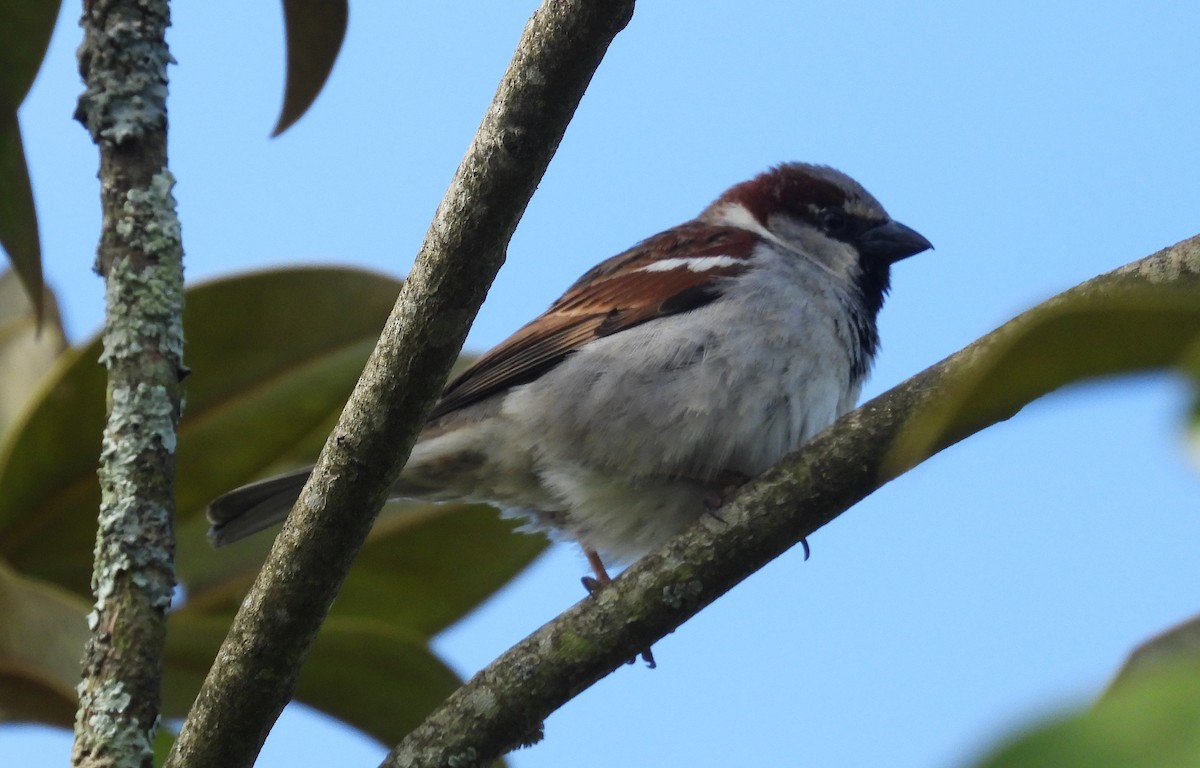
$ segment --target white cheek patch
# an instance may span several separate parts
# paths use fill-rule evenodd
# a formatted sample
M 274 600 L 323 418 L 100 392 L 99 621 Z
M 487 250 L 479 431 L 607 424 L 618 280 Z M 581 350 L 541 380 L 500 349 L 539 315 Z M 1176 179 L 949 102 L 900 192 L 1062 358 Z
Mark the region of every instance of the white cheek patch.
M 714 269 L 720 269 L 741 264 L 743 260 L 735 257 L 727 256 L 706 256 L 708 257 L 674 258 L 657 261 L 637 269 L 638 272 L 663 272 L 681 268 L 685 268 L 693 272 L 702 272 Z

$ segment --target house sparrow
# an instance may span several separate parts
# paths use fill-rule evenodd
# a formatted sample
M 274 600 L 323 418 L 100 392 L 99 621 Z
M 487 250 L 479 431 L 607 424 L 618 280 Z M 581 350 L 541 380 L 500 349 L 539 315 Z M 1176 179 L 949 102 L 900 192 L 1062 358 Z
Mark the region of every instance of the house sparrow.
M 722 501 L 730 487 L 767 469 L 854 406 L 878 346 L 876 318 L 888 289 L 891 264 L 933 247 L 921 234 L 891 219 L 880 204 L 857 182 L 830 167 L 788 162 L 729 189 L 695 219 L 658 234 L 590 269 L 542 314 L 450 381 L 433 411 L 393 492 L 395 497 L 437 501 L 486 502 L 528 519 L 533 526 L 580 542 L 600 581 L 608 581 L 604 561 L 631 561 L 655 548 Z M 310 472 L 306 469 L 243 486 L 214 500 L 208 510 L 213 545 L 224 546 L 285 518 Z

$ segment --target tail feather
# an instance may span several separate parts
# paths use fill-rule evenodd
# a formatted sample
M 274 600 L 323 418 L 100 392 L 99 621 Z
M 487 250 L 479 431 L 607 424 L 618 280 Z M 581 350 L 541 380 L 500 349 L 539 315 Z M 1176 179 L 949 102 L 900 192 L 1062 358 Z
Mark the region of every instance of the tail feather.
M 207 536 L 214 547 L 221 547 L 239 540 L 284 520 L 294 504 L 312 469 L 308 467 L 284 474 L 264 479 L 236 489 L 222 495 L 211 502 L 207 511 L 207 517 L 211 525 Z
M 294 505 L 313 468 L 310 466 L 250 483 L 230 491 L 214 499 L 208 506 L 207 517 L 210 524 L 208 536 L 210 542 L 215 548 L 228 545 L 283 521 Z M 465 500 L 463 491 L 448 482 L 447 473 L 457 468 L 453 463 L 433 462 L 435 471 L 417 461 L 407 467 L 391 488 L 389 499 L 412 499 L 432 502 Z

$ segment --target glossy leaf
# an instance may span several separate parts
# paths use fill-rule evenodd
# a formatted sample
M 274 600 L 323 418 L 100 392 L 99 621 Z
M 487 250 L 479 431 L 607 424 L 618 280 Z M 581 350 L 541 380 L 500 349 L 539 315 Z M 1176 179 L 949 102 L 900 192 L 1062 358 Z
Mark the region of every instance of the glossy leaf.
M 913 415 L 888 459 L 897 467 L 911 466 L 936 449 L 953 443 L 982 426 L 1010 417 L 1032 401 L 1063 386 L 1090 378 L 1181 367 L 1187 350 L 1200 339 L 1200 289 L 1154 286 L 1109 293 L 1101 296 L 1060 301 L 1025 314 L 1005 327 L 962 375 L 946 384 L 933 405 Z
M 322 627 L 299 678 L 296 699 L 355 726 L 384 743 L 395 743 L 459 685 L 458 677 L 431 653 L 424 638 L 377 621 L 331 617 Z M 165 717 L 182 717 L 190 707 L 228 627 L 228 619 L 194 615 L 183 612 L 169 617 L 163 709 Z
M 429 637 L 463 617 L 531 562 L 549 543 L 544 536 L 516 532 L 520 522 L 501 518 L 494 508 L 483 505 L 424 505 L 415 510 L 397 504 L 382 515 L 339 597 L 334 615 L 380 619 Z
M 76 701 L 75 687 L 80 677 L 80 661 L 87 636 L 86 614 L 90 606 L 84 600 L 53 585 L 24 577 L 0 560 L 0 648 L 0 721 L 32 721 L 68 727 L 73 723 Z
M 279 136 L 305 114 L 319 94 L 332 70 L 344 38 L 348 17 L 348 4 L 346 0 L 283 0 L 287 45 L 287 70 L 284 101 L 280 116 L 271 136 Z
M 41 317 L 43 284 L 37 221 L 24 151 L 17 119 L 17 110 L 32 84 L 44 58 L 61 4 L 50 0 L 0 0 L 0 244 L 7 253 L 29 296 L 33 298 L 37 317 Z
M 34 308 L 13 272 L 0 273 L 0 436 L 28 405 L 37 389 L 57 358 L 67 347 L 55 301 L 47 289 L 45 299 L 49 312 L 48 322 L 43 322 L 39 330 Z
M 465 615 L 537 556 L 548 544 L 544 537 L 514 533 L 515 522 L 501 519 L 494 509 L 480 505 L 394 503 L 385 508 L 338 597 L 331 615 L 384 622 L 427 638 Z M 191 525 L 179 535 L 179 575 L 189 591 L 185 611 L 232 616 L 258 571 L 274 536 L 268 534 L 252 537 L 213 553 L 202 540 L 203 526 Z
M 158 728 L 155 733 L 152 747 L 154 755 L 153 760 L 155 766 L 163 766 L 178 735 L 165 723 L 160 723 Z
M 1193 386 L 1193 399 L 1188 421 L 1188 436 L 1191 456 L 1196 466 L 1200 469 L 1200 339 L 1184 354 L 1183 365 L 1184 369 L 1190 374 Z
M 90 594 L 91 551 L 94 544 L 99 496 L 96 474 L 104 416 L 105 377 L 98 363 L 98 343 L 69 350 L 59 357 L 38 398 L 4 434 L 0 444 L 0 555 L 25 574 L 49 581 L 83 596 Z
M 976 768 L 1193 768 L 1200 764 L 1200 661 L 1194 658 L 1182 658 L 1130 680 L 1088 712 L 1041 727 L 1015 740 L 993 756 L 979 763 Z
M 188 338 L 186 361 L 193 372 L 186 382 L 186 411 L 180 427 L 177 484 L 178 516 L 182 524 L 200 516 L 204 505 L 214 496 L 251 478 L 289 451 L 304 450 L 314 456 L 319 445 L 314 430 L 336 418 L 389 311 L 401 283 L 386 276 L 346 269 L 294 269 L 252 274 L 201 285 L 188 291 L 184 322 Z M 0 444 L 0 553 L 26 574 L 38 576 L 84 595 L 90 594 L 90 561 L 99 497 L 95 471 L 104 419 L 105 372 L 97 363 L 101 343 L 97 340 L 63 355 L 39 401 Z
M 212 551 L 205 538 L 204 505 L 218 494 L 288 462 L 310 461 L 316 455 L 360 371 L 401 283 L 372 273 L 335 269 L 295 269 L 247 275 L 196 287 L 188 292 L 185 322 L 189 335 L 187 362 L 193 371 L 187 382 L 187 408 L 180 428 L 177 509 L 178 569 L 194 598 L 213 606 L 235 600 L 251 579 L 271 538 L 265 534 L 219 552 Z M 0 445 L 0 551 L 22 570 L 89 596 L 90 559 L 98 498 L 95 470 L 103 421 L 104 373 L 96 361 L 99 341 L 63 354 L 38 402 Z M 438 564 L 429 552 L 451 552 L 438 579 L 422 577 L 426 583 L 445 583 L 446 590 L 412 626 L 429 633 L 454 620 L 536 555 L 545 543 L 541 539 L 507 535 L 512 526 L 483 508 L 417 506 L 425 511 L 413 514 L 411 506 L 388 513 L 373 536 L 367 555 L 384 568 L 394 568 L 408 557 L 425 557 L 427 569 Z M 467 556 L 487 564 L 462 575 L 449 565 Z M 404 541 L 411 527 L 423 531 L 415 550 Z M 394 601 L 418 607 L 419 600 Z
M 460 684 L 459 678 L 431 652 L 423 639 L 395 627 L 376 622 L 349 620 L 331 616 L 318 636 L 297 687 L 297 699 L 355 725 L 384 743 L 394 744 L 415 727 Z
M 1105 696 L 1110 697 L 1119 695 L 1122 688 L 1133 680 L 1160 667 L 1176 662 L 1179 658 L 1190 658 L 1200 665 L 1200 615 L 1149 639 L 1132 651 L 1128 659 L 1117 675 Z
M 245 482 L 299 453 L 308 462 L 318 453 L 377 339 L 402 283 L 382 274 L 338 268 L 299 268 L 248 274 L 203 285 L 189 291 L 185 313 L 186 361 L 192 372 L 186 382 L 187 404 L 180 435 L 177 504 L 182 521 L 198 515 L 215 495 Z
M 61 3 L 50 0 L 0 0 L 0 105 L 8 107 L 14 112 L 24 99 L 34 80 L 45 56 L 59 11 Z
M 15 109 L 8 111 L 0 104 L 0 242 L 27 293 L 34 301 L 36 317 L 41 317 L 43 282 L 38 227 L 31 186 Z
M 347 269 L 311 268 L 251 274 L 197 286 L 187 293 L 187 411 L 180 427 L 176 564 L 184 595 L 170 619 L 165 697 L 169 712 L 180 713 L 190 702 L 271 542 L 269 532 L 217 551 L 207 545 L 203 507 L 216 495 L 259 474 L 313 459 L 337 416 L 391 308 L 401 283 L 385 276 Z M 297 698 L 386 740 L 394 741 L 458 683 L 427 648 L 428 637 L 467 613 L 532 560 L 546 546 L 543 538 L 512 534 L 513 524 L 483 506 L 405 504 L 386 509 L 350 575 L 303 673 Z M 0 443 L 0 551 L 22 570 L 87 596 L 98 498 L 95 470 L 104 415 L 104 371 L 96 362 L 100 341 L 61 354 L 29 406 Z M 22 692 L 0 689 L 0 706 Z M 70 652 L 74 675 L 82 642 Z

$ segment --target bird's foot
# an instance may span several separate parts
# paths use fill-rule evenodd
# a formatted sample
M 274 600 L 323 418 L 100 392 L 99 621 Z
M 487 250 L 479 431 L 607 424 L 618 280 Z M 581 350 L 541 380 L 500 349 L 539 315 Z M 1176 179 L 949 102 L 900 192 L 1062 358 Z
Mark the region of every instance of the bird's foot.
M 594 576 L 583 576 L 580 581 L 591 596 L 613 581 L 607 572 L 600 557 L 596 551 L 585 547 L 584 551 L 589 563 L 593 570 Z M 653 669 L 657 667 L 651 648 L 647 647 L 641 651 L 640 656 L 644 661 L 649 669 Z M 637 657 L 627 659 L 626 664 L 635 664 Z

